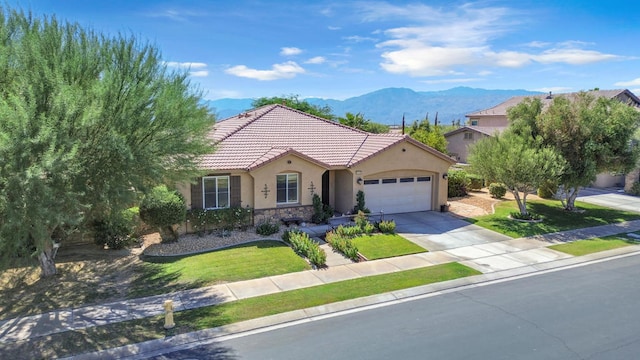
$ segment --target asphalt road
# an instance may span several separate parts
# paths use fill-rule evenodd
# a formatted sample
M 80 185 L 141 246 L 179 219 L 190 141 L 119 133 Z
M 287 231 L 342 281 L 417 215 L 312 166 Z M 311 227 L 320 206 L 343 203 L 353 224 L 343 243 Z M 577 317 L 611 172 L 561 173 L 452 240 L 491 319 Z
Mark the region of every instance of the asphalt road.
M 640 357 L 640 255 L 469 289 L 432 297 L 325 319 L 242 337 L 159 356 L 153 359 L 436 359 L 636 359 Z

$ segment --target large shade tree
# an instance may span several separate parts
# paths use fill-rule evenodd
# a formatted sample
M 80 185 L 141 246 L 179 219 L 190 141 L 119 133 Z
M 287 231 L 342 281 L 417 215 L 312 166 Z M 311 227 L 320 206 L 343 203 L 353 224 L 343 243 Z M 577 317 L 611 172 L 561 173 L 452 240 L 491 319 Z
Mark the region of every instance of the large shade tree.
M 596 98 L 588 92 L 580 92 L 573 98 L 557 96 L 545 110 L 539 99 L 529 99 L 510 109 L 508 115 L 512 130 L 523 135 L 530 131 L 533 137 L 539 139 L 541 145 L 554 148 L 566 161 L 566 168 L 557 180 L 561 187 L 561 199 L 566 210 L 574 210 L 576 198 L 580 189 L 592 183 L 595 179 L 597 174 L 608 171 L 615 172 L 625 172 L 634 167 L 637 162 L 639 149 L 631 144 L 633 134 L 640 124 L 640 113 L 637 109 L 617 100 L 602 97 Z
M 443 153 L 447 153 L 447 141 L 441 129 L 440 125 L 431 125 L 428 118 L 420 121 L 415 120 L 408 129 L 408 133 L 410 137 Z
M 0 258 L 5 264 L 17 257 L 37 257 L 44 277 L 55 274 L 54 245 L 65 233 L 85 224 L 92 218 L 100 218 L 131 204 L 136 199 L 136 193 L 160 182 L 179 180 L 195 172 L 198 157 L 212 150 L 206 135 L 215 120 L 201 103 L 201 94 L 189 82 L 184 71 L 168 71 L 156 47 L 125 36 L 107 37 L 52 17 L 39 18 L 20 10 L 0 9 L 0 156 L 3 160 L 0 164 Z
M 389 133 L 389 127 L 386 125 L 374 122 L 369 119 L 366 119 L 363 114 L 359 113 L 355 114 L 347 112 L 344 117 L 339 117 L 338 120 L 341 124 L 372 133 Z

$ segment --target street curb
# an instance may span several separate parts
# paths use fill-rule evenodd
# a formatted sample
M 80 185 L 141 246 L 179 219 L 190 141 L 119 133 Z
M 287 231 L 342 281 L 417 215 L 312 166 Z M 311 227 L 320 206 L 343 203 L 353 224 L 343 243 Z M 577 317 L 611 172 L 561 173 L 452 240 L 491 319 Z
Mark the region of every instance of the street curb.
M 122 359 L 140 359 L 173 351 L 183 350 L 228 338 L 262 332 L 279 327 L 318 320 L 357 311 L 376 308 L 453 292 L 455 291 L 533 276 L 620 258 L 640 255 L 640 245 L 633 245 L 578 257 L 569 258 L 463 278 L 354 299 L 274 315 L 222 326 L 140 343 L 62 358 L 69 360 L 83 360 L 113 358 Z

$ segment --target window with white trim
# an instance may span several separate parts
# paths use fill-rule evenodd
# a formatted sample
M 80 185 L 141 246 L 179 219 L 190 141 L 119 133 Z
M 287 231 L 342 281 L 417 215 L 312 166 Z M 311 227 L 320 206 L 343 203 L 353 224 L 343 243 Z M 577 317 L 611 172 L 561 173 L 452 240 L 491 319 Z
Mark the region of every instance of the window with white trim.
M 202 178 L 203 201 L 203 209 L 209 209 L 226 208 L 230 206 L 230 185 L 229 176 L 206 176 Z
M 282 204 L 297 203 L 298 201 L 299 177 L 297 173 L 286 173 L 277 175 L 277 204 Z

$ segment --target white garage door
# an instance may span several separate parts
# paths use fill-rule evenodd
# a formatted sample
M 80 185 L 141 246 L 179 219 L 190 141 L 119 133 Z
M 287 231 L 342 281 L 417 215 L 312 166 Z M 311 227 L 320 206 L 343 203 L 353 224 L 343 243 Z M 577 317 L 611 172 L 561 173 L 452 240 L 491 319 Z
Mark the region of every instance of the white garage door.
M 419 177 L 385 178 L 365 180 L 364 184 L 365 200 L 366 207 L 370 209 L 373 214 L 382 211 L 387 214 L 431 210 L 432 186 L 432 176 L 421 176 Z

